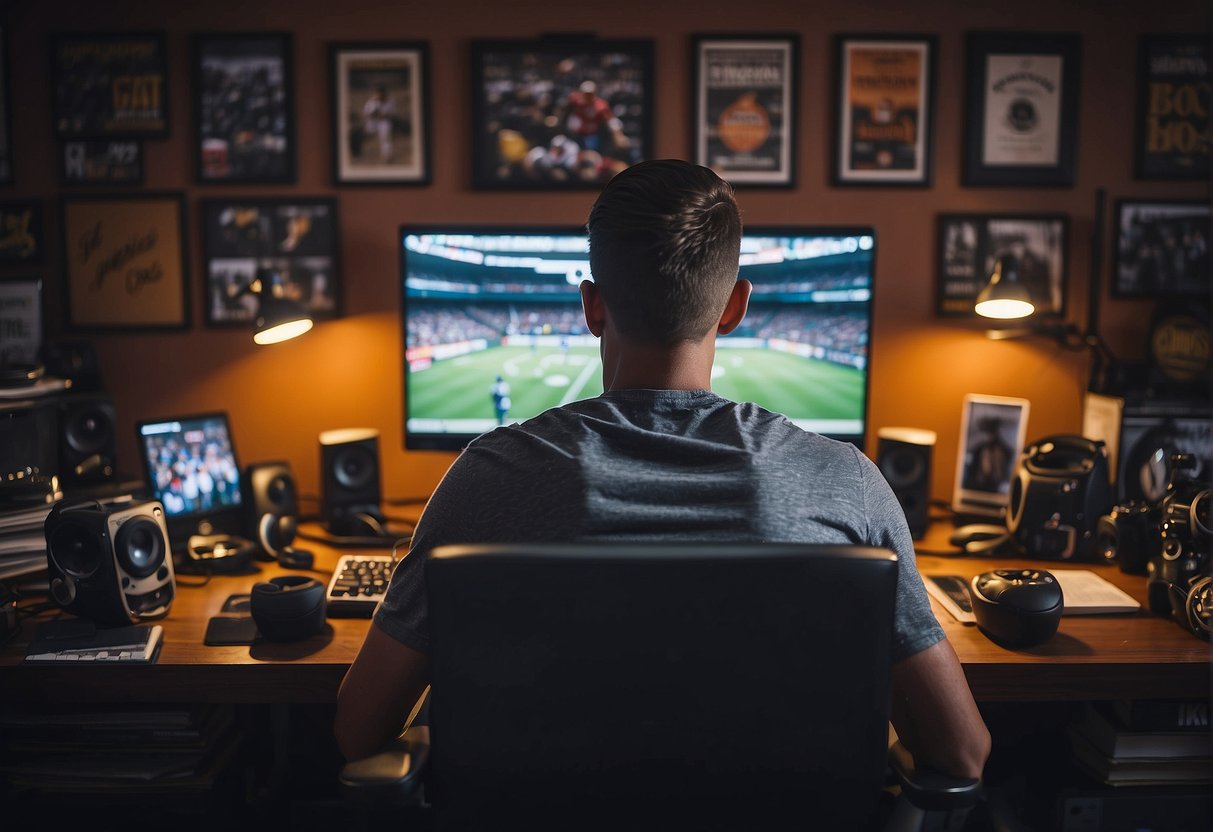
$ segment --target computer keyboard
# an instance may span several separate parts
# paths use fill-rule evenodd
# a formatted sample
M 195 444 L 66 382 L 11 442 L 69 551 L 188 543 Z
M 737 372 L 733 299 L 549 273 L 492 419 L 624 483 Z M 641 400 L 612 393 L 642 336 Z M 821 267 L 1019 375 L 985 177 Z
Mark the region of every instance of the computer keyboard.
M 143 626 L 144 625 L 99 630 L 76 637 L 39 637 L 30 643 L 24 662 L 32 664 L 51 663 L 127 662 L 140 663 L 150 663 L 155 661 L 162 642 L 163 631 L 161 625 Z
M 370 617 L 379 601 L 386 592 L 394 563 L 392 555 L 342 555 L 339 559 L 327 589 L 327 614 L 332 617 Z

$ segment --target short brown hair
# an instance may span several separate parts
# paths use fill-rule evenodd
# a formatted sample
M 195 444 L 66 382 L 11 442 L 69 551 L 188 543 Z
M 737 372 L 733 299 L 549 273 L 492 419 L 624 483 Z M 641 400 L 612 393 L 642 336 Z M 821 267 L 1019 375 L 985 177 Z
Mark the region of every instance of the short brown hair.
M 677 160 L 656 160 L 639 163 L 614 176 L 598 197 L 588 218 L 589 256 L 592 273 L 617 332 L 639 342 L 667 344 L 704 338 L 718 322 L 737 278 L 742 224 L 732 187 L 708 168 Z

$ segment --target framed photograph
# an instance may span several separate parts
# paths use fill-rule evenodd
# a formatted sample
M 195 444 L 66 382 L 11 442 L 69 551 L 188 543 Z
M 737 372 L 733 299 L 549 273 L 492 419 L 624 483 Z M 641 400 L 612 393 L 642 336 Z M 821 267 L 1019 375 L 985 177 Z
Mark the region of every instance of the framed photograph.
M 144 180 L 142 146 L 139 141 L 106 141 L 83 140 L 63 142 L 61 180 L 64 185 L 90 186 L 95 185 L 141 185 Z
M 858 34 L 836 36 L 836 125 L 831 184 L 838 185 L 893 185 L 927 187 L 931 184 L 931 170 L 937 39 L 929 35 L 876 35 Z
M 10 69 L 7 23 L 0 21 L 0 185 L 11 184 L 14 180 L 14 171 L 12 155 L 12 127 Z
M 67 327 L 72 330 L 177 330 L 189 328 L 186 214 L 184 195 L 178 192 L 146 192 L 120 195 L 74 195 L 62 197 L 62 226 L 64 238 L 64 291 Z
M 971 186 L 1073 186 L 1075 181 L 1081 45 L 1078 34 L 1054 34 L 969 32 L 967 38 L 967 109 L 964 184 Z
M 202 200 L 207 324 L 250 326 L 257 315 L 257 298 L 244 291 L 257 277 L 268 280 L 272 293 L 300 302 L 316 320 L 334 318 L 340 314 L 340 273 L 338 208 L 335 198 L 246 199 L 232 198 Z
M 1003 517 L 1009 504 L 1011 482 L 1020 453 L 1024 446 L 1030 401 L 1025 399 L 975 394 L 967 394 L 964 400 L 952 508 L 957 514 Z
M 799 36 L 795 34 L 726 36 L 693 35 L 693 91 L 694 159 L 734 185 L 788 187 L 795 185 L 796 113 Z
M 1146 296 L 1188 296 L 1208 299 L 1210 284 L 1210 204 L 1206 201 L 1149 201 L 1124 199 L 1116 202 L 1116 236 L 1115 266 L 1111 294 L 1123 297 Z
M 998 258 L 1008 256 L 1014 258 L 1020 281 L 1032 296 L 1037 316 L 1064 316 L 1068 270 L 1068 244 L 1069 222 L 1067 215 L 1012 215 L 950 214 L 940 216 L 938 231 L 938 274 L 937 313 L 946 316 L 976 316 L 973 307 L 977 296 L 987 283 Z
M 425 185 L 430 183 L 429 44 L 424 42 L 338 44 L 330 47 L 332 76 L 334 179 L 339 184 Z
M 89 33 L 57 33 L 51 36 L 51 70 L 53 97 L 53 115 L 56 134 L 59 138 L 163 138 L 169 136 L 169 116 L 166 42 L 163 32 Z
M 266 32 L 238 34 L 200 34 L 193 37 L 193 81 L 196 131 L 195 148 L 197 178 L 200 183 L 293 183 L 296 178 L 296 146 L 293 79 L 293 43 L 291 34 Z
M 652 154 L 653 97 L 652 83 L 653 53 L 652 40 L 604 40 L 553 37 L 536 40 L 473 41 L 471 54 L 473 148 L 472 183 L 479 189 L 597 189 L 620 171 Z
M 39 263 L 43 260 L 45 245 L 42 202 L 38 200 L 12 200 L 0 202 L 0 267 Z
M 1207 35 L 1195 31 L 1187 34 L 1149 34 L 1141 36 L 1138 49 L 1138 79 L 1136 128 L 1135 177 L 1141 179 L 1208 181 L 1210 174 L 1210 152 L 1208 147 L 1210 94 L 1210 44 Z
M 22 280 L 0 281 L 0 331 L 4 337 L 0 339 L 0 365 L 37 363 L 43 336 L 42 307 L 42 286 L 40 280 Z

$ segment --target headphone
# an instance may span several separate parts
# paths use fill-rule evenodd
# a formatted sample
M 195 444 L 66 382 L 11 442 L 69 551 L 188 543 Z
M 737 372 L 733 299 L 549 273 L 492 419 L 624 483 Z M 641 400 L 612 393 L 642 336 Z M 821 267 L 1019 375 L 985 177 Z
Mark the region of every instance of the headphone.
M 325 586 L 319 580 L 300 575 L 273 577 L 269 581 L 256 583 L 252 588 L 250 598 L 250 613 L 262 636 L 271 641 L 287 641 L 306 638 L 319 634 L 325 626 L 326 609 Z

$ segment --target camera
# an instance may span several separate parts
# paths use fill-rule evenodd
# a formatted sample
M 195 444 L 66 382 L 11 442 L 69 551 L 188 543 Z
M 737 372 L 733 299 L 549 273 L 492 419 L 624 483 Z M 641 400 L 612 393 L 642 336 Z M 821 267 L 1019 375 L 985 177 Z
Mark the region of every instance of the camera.
M 1100 518 L 1097 525 L 1095 548 L 1097 555 L 1108 561 L 1116 561 L 1121 571 L 1127 574 L 1146 575 L 1148 560 L 1160 553 L 1160 506 L 1150 504 L 1143 500 L 1131 500 L 1113 507 L 1110 513 Z
M 1152 612 L 1172 617 L 1179 625 L 1206 639 L 1210 637 L 1210 615 L 1213 610 L 1213 520 L 1210 507 L 1213 496 L 1209 483 L 1188 477 L 1186 472 L 1191 466 L 1191 455 L 1173 455 L 1172 477 L 1160 507 L 1159 552 L 1148 561 L 1148 603 Z
M 1033 442 L 1024 449 L 1012 480 L 1006 527 L 1018 545 L 1031 557 L 1054 560 L 1083 560 L 1097 556 L 1096 531 L 1100 519 L 1113 503 L 1109 479 L 1107 451 L 1104 442 L 1073 435 L 1053 435 Z

